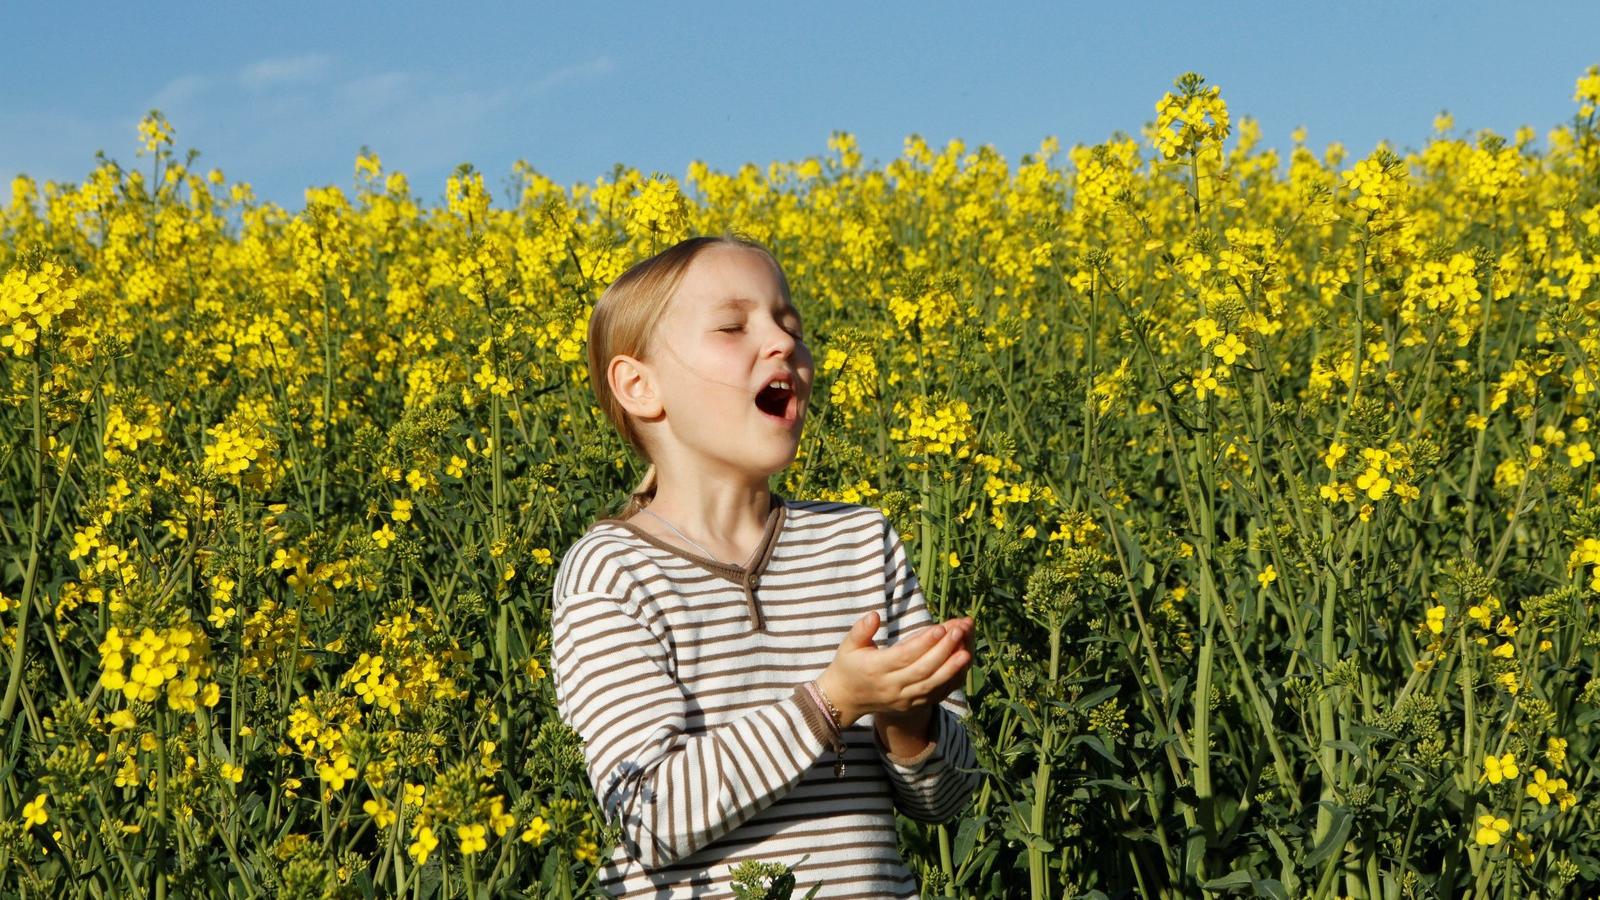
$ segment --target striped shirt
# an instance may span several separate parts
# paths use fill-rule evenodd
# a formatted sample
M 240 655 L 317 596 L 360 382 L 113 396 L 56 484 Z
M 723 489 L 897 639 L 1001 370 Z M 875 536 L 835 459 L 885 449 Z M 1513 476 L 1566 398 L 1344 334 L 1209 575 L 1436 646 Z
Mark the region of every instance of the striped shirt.
M 947 822 L 965 807 L 981 777 L 964 721 L 970 710 L 963 690 L 953 690 L 933 712 L 929 744 L 913 758 L 896 757 L 879 741 L 869 713 L 844 731 L 846 772 L 836 777 L 827 724 L 802 685 L 823 672 L 854 622 L 873 609 L 879 612 L 878 648 L 890 646 L 933 622 L 899 535 L 879 509 L 854 504 L 786 499 L 773 494 L 762 539 L 743 568 L 717 562 L 670 545 L 630 520 L 608 518 L 595 523 L 564 553 L 553 585 L 553 676 L 559 714 L 583 738 L 587 773 L 608 822 L 621 822 L 623 837 L 599 876 L 605 892 L 617 897 L 732 897 L 730 870 L 741 860 L 786 863 L 795 875 L 797 899 L 820 881 L 819 898 L 917 898 L 918 884 L 899 853 L 894 813 L 925 823 Z

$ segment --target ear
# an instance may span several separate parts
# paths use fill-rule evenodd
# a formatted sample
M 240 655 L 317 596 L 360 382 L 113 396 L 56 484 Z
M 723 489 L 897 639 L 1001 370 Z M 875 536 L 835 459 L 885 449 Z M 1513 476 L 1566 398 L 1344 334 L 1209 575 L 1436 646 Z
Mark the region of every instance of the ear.
M 607 373 L 613 394 L 628 413 L 636 418 L 653 419 L 662 414 L 662 406 L 654 385 L 654 374 L 648 365 L 628 355 L 620 354 L 612 358 Z

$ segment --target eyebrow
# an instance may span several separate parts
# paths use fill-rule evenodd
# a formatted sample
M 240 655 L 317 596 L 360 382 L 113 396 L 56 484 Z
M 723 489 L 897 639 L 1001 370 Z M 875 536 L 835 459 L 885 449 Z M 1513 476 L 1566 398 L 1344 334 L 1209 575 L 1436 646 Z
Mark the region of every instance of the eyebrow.
M 717 311 L 729 309 L 744 310 L 756 305 L 756 301 L 742 297 L 731 297 L 718 302 L 710 309 Z M 793 313 L 798 319 L 801 312 L 790 302 L 780 312 Z

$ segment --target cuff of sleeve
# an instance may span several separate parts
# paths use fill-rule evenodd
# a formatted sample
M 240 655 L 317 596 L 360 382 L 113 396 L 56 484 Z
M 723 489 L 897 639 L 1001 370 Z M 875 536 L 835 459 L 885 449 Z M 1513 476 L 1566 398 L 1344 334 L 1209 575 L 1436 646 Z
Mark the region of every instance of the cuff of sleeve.
M 914 774 L 919 770 L 938 752 L 945 725 L 945 712 L 942 706 L 936 708 L 931 718 L 928 744 L 914 756 L 904 757 L 892 754 L 884 744 L 876 724 L 872 730 L 876 747 L 883 758 L 898 767 L 907 774 Z
M 819 746 L 810 749 L 818 755 L 827 750 L 836 747 L 832 729 L 814 700 L 802 685 L 796 685 L 790 697 L 797 706 L 809 732 L 815 737 Z

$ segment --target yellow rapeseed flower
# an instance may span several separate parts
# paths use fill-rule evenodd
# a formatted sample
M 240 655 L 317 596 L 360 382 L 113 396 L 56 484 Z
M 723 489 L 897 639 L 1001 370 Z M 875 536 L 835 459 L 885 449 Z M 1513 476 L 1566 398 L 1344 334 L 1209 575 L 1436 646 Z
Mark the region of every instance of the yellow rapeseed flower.
M 1217 322 L 1209 317 L 1202 317 L 1190 323 L 1190 329 L 1194 331 L 1200 342 L 1202 348 L 1206 347 L 1223 332 Z
M 1208 395 L 1214 393 L 1219 397 L 1227 397 L 1227 388 L 1214 376 L 1212 367 L 1206 367 L 1196 371 L 1190 379 L 1198 400 L 1205 400 Z
M 1475 837 L 1477 844 L 1484 846 L 1491 846 L 1500 842 L 1503 835 L 1509 831 L 1510 827 L 1508 820 L 1488 814 L 1478 816 Z
M 593 865 L 598 864 L 598 844 L 585 833 L 579 840 L 573 856 L 580 861 Z
M 1532 780 L 1527 783 L 1526 788 L 1527 795 L 1535 800 L 1541 805 L 1549 805 L 1553 795 L 1559 796 L 1568 787 L 1565 779 L 1549 777 L 1543 768 L 1535 767 Z
M 546 677 L 547 673 L 538 658 L 530 656 L 524 665 L 524 672 L 535 682 L 539 681 Z
M 328 763 L 318 763 L 316 767 L 317 774 L 332 791 L 340 791 L 348 781 L 356 777 L 357 773 L 347 756 L 341 755 L 336 755 Z
M 379 529 L 371 533 L 371 537 L 378 546 L 383 549 L 387 549 L 398 537 L 388 523 L 384 523 Z
M 1210 349 L 1224 364 L 1229 365 L 1233 364 L 1238 356 L 1242 355 L 1247 348 L 1240 336 L 1236 334 L 1227 334 Z
M 520 837 L 522 841 L 541 845 L 544 838 L 553 827 L 540 816 L 535 816 L 521 833 Z
M 1446 607 L 1442 605 L 1436 605 L 1426 610 L 1426 626 L 1428 630 L 1435 634 L 1441 634 L 1444 629 L 1444 623 L 1447 613 Z
M 489 816 L 489 825 L 497 836 L 502 836 L 515 824 L 515 817 L 503 810 L 503 798 L 495 797 L 492 801 Z
M 463 855 L 471 855 L 486 849 L 486 826 L 479 824 L 457 826 L 457 834 L 461 845 L 460 849 Z
M 1348 447 L 1336 441 L 1330 444 L 1329 448 L 1324 457 L 1324 463 L 1331 470 L 1336 469 L 1338 464 L 1348 452 Z
M 1504 779 L 1514 778 L 1519 774 L 1514 755 L 1508 752 L 1497 758 L 1491 754 L 1486 756 L 1483 763 L 1484 772 L 1480 780 L 1487 781 L 1492 784 L 1498 784 Z
M 413 832 L 415 839 L 408 847 L 408 852 L 419 865 L 424 865 L 432 851 L 438 847 L 438 840 L 430 826 L 422 825 Z
M 382 796 L 364 801 L 362 809 L 371 817 L 378 828 L 386 828 L 396 820 L 397 815 Z
M 49 816 L 45 808 L 48 794 L 40 793 L 33 800 L 24 804 L 23 811 L 23 828 L 30 828 L 36 825 L 44 825 L 48 820 Z
M 1512 843 L 1511 853 L 1522 866 L 1531 866 L 1534 860 L 1534 856 L 1529 836 L 1525 832 L 1517 831 Z

